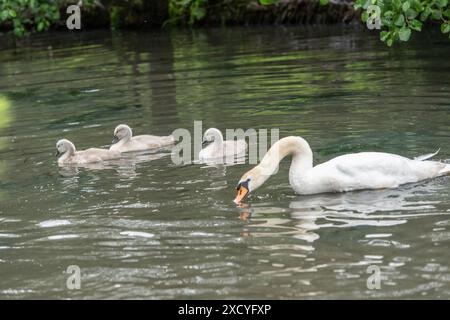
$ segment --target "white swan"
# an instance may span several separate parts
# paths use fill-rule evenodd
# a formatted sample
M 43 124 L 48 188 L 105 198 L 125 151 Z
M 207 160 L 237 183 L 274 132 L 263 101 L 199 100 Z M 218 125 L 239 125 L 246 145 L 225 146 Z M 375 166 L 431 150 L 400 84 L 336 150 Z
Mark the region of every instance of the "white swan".
M 202 145 L 210 144 L 204 148 L 199 152 L 199 160 L 203 162 L 214 159 L 226 158 L 230 158 L 235 156 L 244 155 L 247 147 L 247 143 L 243 140 L 230 140 L 224 141 L 222 133 L 218 129 L 214 128 L 209 128 L 204 134 L 203 138 Z
M 436 154 L 430 154 L 414 159 L 410 159 L 393 154 L 374 152 L 364 152 L 339 156 L 326 162 L 313 167 L 313 156 L 312 151 L 307 141 L 300 137 L 291 136 L 279 140 L 271 147 L 262 160 L 261 163 L 243 175 L 238 184 L 236 197 L 234 202 L 239 204 L 245 196 L 259 187 L 277 170 L 279 162 L 288 155 L 293 155 L 289 173 L 290 185 L 297 194 L 314 194 L 332 192 L 343 192 L 355 190 L 393 188 L 402 184 L 414 182 L 450 174 L 450 164 L 427 160 Z
M 107 160 L 111 160 L 120 158 L 121 154 L 117 151 L 112 151 L 104 149 L 95 148 L 91 148 L 86 150 L 81 151 L 77 151 L 74 144 L 70 141 L 66 139 L 62 139 L 57 142 L 56 147 L 57 151 L 56 156 L 60 156 L 57 163 L 61 165 L 66 164 L 85 164 L 90 163 L 101 162 Z
M 160 136 L 146 135 L 132 136 L 132 131 L 130 127 L 125 124 L 121 124 L 116 127 L 114 131 L 113 140 L 111 145 L 110 150 L 116 150 L 122 152 L 127 152 L 148 150 L 168 146 L 175 143 L 174 137 L 172 135 L 168 136 Z

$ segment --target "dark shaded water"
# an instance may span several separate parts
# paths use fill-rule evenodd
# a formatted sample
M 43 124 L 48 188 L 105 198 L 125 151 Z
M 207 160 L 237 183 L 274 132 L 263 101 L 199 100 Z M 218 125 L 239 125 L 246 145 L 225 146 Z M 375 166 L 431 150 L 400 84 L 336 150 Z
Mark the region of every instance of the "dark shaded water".
M 128 159 L 107 168 L 80 168 L 76 171 L 58 169 L 54 156 L 56 140 L 63 137 L 73 140 L 79 149 L 109 145 L 115 125 L 126 122 L 138 133 L 167 134 L 178 128 L 193 129 L 193 120 L 203 120 L 203 127 L 231 128 L 280 129 L 280 136 L 301 135 L 310 142 L 317 163 L 345 153 L 369 150 L 391 152 L 411 157 L 443 147 L 438 159 L 450 159 L 450 84 L 449 43 L 426 34 L 394 50 L 388 49 L 372 34 L 348 28 L 323 27 L 207 30 L 174 34 L 146 33 L 85 33 L 81 35 L 65 33 L 36 37 L 27 47 L 0 51 L 0 298 L 423 298 L 450 298 L 450 180 L 446 178 L 386 191 L 367 191 L 336 195 L 296 196 L 287 183 L 289 160 L 283 161 L 279 173 L 249 199 L 249 209 L 239 209 L 231 202 L 238 177 L 252 166 L 208 167 L 204 165 L 175 166 L 171 161 L 170 150 Z M 81 267 L 81 290 L 67 290 L 64 272 L 70 264 Z M 369 290 L 366 284 L 370 264 L 381 269 L 381 289 Z

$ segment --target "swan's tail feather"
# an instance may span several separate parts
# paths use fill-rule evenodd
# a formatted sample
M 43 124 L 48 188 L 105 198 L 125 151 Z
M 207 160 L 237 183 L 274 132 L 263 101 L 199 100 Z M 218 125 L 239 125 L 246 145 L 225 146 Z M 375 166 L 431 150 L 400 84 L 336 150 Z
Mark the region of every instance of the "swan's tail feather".
M 441 175 L 450 175 L 450 164 L 448 164 L 438 173 Z
M 440 152 L 440 147 L 435 153 L 431 153 L 415 157 L 414 160 L 423 161 L 428 160 L 435 156 L 436 155 Z
M 170 136 L 166 136 L 162 137 L 162 139 L 164 142 L 164 144 L 173 144 L 177 141 L 175 141 L 175 137 L 172 135 L 168 135 Z

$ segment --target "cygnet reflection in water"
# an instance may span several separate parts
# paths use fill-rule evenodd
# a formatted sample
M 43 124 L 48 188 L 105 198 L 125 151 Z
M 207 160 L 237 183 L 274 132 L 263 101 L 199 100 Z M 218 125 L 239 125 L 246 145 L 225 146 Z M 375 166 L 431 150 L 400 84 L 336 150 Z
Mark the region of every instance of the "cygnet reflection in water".
M 163 149 L 155 153 L 149 153 L 148 151 L 138 152 L 123 154 L 120 159 L 106 161 L 97 163 L 77 164 L 64 165 L 59 167 L 59 174 L 64 177 L 68 177 L 78 175 L 80 168 L 91 170 L 115 170 L 120 176 L 127 177 L 136 176 L 136 165 L 138 164 L 156 160 L 170 155 L 170 151 Z

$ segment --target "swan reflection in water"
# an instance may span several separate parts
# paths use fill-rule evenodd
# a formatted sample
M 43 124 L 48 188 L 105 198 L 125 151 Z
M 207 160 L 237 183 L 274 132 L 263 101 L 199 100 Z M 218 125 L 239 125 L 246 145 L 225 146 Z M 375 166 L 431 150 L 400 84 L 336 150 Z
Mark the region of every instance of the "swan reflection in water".
M 312 231 L 319 228 L 315 224 L 316 218 L 311 216 L 307 217 L 301 217 L 294 226 L 292 224 L 293 220 L 291 219 L 277 217 L 267 216 L 288 211 L 289 210 L 285 208 L 250 206 L 241 205 L 240 208 L 239 219 L 248 222 L 241 234 L 244 237 L 273 237 L 288 236 L 311 243 L 318 239 L 319 235 Z M 315 250 L 314 248 L 308 245 L 295 245 L 295 249 L 299 249 L 307 251 Z M 275 248 L 272 244 L 272 249 L 279 249 L 279 245 Z M 260 249 L 269 249 L 264 247 L 257 247 Z
M 441 201 L 423 200 L 425 195 L 434 194 L 440 186 L 432 183 L 406 185 L 401 188 L 376 191 L 372 190 L 333 194 L 322 194 L 306 196 L 298 196 L 290 202 L 288 208 L 274 207 L 267 203 L 250 206 L 243 203 L 239 208 L 239 218 L 248 222 L 245 231 L 246 236 L 261 237 L 270 237 L 289 236 L 311 243 L 319 239 L 318 230 L 324 228 L 347 228 L 361 226 L 387 227 L 406 223 L 409 219 L 429 215 L 444 214 L 437 212 L 436 207 Z M 290 218 L 273 217 L 284 213 L 289 213 Z
M 246 155 L 244 154 L 242 155 L 236 155 L 220 158 L 214 158 L 199 160 L 196 161 L 196 163 L 205 165 L 205 167 L 212 167 L 221 168 L 229 166 L 232 166 L 240 164 L 246 164 Z

